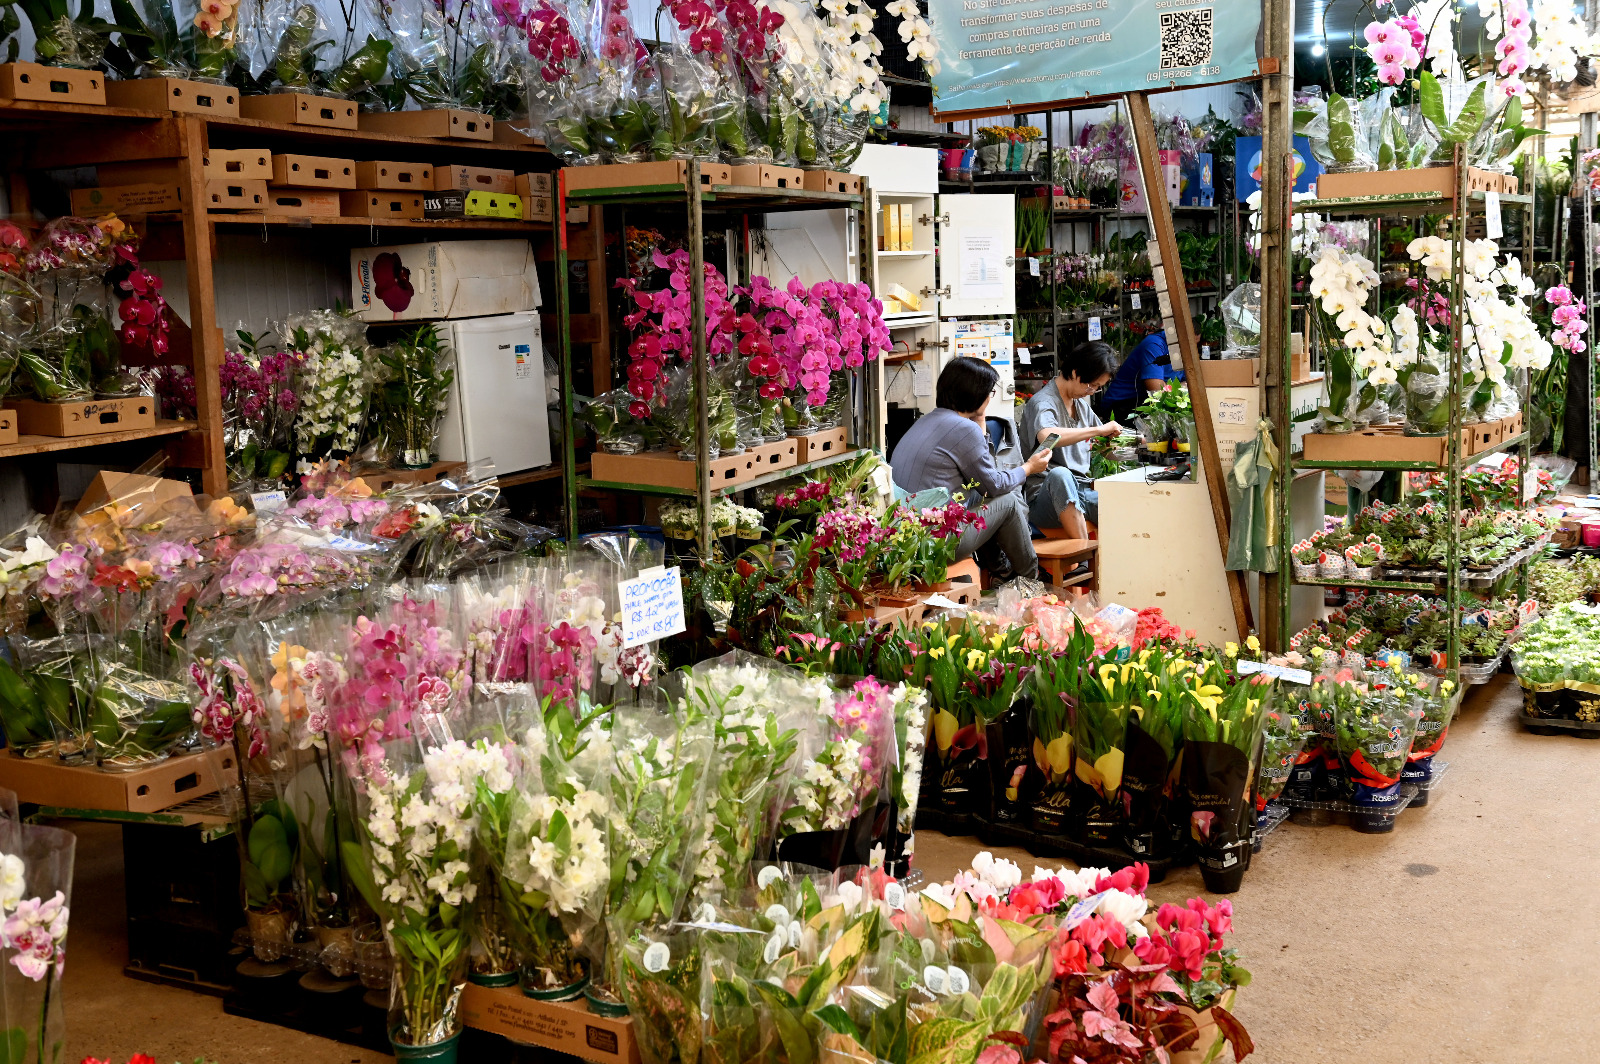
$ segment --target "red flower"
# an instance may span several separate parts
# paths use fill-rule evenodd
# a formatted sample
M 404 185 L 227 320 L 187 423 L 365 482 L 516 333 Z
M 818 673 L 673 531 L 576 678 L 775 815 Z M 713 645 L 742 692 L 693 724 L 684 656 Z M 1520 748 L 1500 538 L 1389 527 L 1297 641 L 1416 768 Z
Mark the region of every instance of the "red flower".
M 1081 943 L 1062 934 L 1063 938 L 1058 939 L 1053 952 L 1054 970 L 1056 978 L 1063 978 L 1069 975 L 1081 974 L 1087 971 L 1088 961 L 1088 954 Z
M 144 1053 L 136 1053 L 129 1059 L 128 1064 L 157 1064 L 156 1059 Z
M 1147 890 L 1149 879 L 1149 866 L 1142 862 L 1137 862 L 1119 870 L 1112 875 L 1099 877 L 1094 888 L 1096 893 L 1111 889 L 1115 889 L 1125 893 L 1142 894 Z

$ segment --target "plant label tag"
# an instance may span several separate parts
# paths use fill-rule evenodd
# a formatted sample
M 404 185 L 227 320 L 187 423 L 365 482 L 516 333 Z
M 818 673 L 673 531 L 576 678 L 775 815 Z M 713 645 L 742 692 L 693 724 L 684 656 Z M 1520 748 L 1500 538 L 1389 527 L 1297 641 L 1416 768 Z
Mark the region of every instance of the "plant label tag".
M 1101 339 L 1101 319 L 1098 317 L 1090 317 L 1088 320 L 1088 339 L 1091 341 L 1096 341 Z
M 905 902 L 905 890 L 899 883 L 890 883 L 885 886 L 884 893 L 884 900 L 891 909 L 903 911 Z
M 777 865 L 767 865 L 762 868 L 758 874 L 758 888 L 764 890 L 783 878 L 783 871 Z
M 802 943 L 804 929 L 798 920 L 789 924 L 787 928 L 787 934 L 789 947 L 793 949 L 798 949 Z
M 934 965 L 930 965 L 924 968 L 923 976 L 924 982 L 928 990 L 935 995 L 941 995 L 946 992 L 947 982 L 947 973 L 944 968 Z
M 1038 258 L 1034 257 L 1028 258 L 1030 276 L 1035 277 L 1040 277 L 1040 267 Z
M 781 930 L 774 933 L 767 942 L 762 955 L 767 964 L 775 963 L 783 950 L 786 940 L 785 934 Z
M 1142 302 L 1140 294 L 1136 292 L 1130 294 L 1130 304 L 1132 309 L 1137 310 L 1142 309 Z
M 648 972 L 658 973 L 666 969 L 670 962 L 670 950 L 666 944 L 659 942 L 652 942 L 645 950 L 642 959 L 643 965 Z
M 961 604 L 940 593 L 935 593 L 927 597 L 924 601 L 925 608 L 937 608 L 952 609 L 961 608 Z
M 1031 365 L 1031 352 L 1029 348 L 1025 347 L 1018 347 L 1015 352 L 1019 363 L 1023 365 Z
M 1201 346 L 1201 359 L 1211 359 L 1211 348 L 1209 344 L 1205 344 Z
M 1499 240 L 1503 234 L 1500 194 L 1496 191 L 1486 191 L 1484 195 L 1486 234 L 1489 240 Z
M 1101 892 L 1080 900 L 1070 908 L 1063 926 L 1070 929 L 1080 924 L 1091 916 L 1098 907 L 1105 892 Z
M 618 586 L 623 624 L 624 649 L 646 644 L 685 631 L 686 627 L 680 569 L 675 567 L 650 571 L 637 578 L 620 582 Z
M 764 915 L 779 928 L 788 924 L 792 916 L 784 905 L 776 903 L 766 909 Z
M 251 498 L 254 510 L 258 513 L 276 513 L 286 508 L 287 504 L 286 493 L 282 490 L 274 490 L 264 492 L 252 493 Z
M 970 980 L 967 974 L 960 968 L 952 966 L 946 970 L 948 992 L 953 995 L 961 995 L 967 993 L 970 987 Z
M 1310 685 L 1313 679 L 1311 671 L 1266 663 L 1239 659 L 1236 666 L 1239 676 L 1260 673 L 1292 683 Z

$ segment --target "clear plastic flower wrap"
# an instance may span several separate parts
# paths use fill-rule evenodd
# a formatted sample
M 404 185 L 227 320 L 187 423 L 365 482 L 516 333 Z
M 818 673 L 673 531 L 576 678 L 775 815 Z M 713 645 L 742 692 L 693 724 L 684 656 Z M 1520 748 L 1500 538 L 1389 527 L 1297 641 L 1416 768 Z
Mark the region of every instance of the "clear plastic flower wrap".
M 297 355 L 298 402 L 294 420 L 294 449 L 298 463 L 312 462 L 336 454 L 349 454 L 356 449 L 366 417 L 371 384 L 365 324 L 332 310 L 317 310 L 290 317 L 281 331 L 288 348 Z
M 737 157 L 748 153 L 749 141 L 744 125 L 743 94 L 729 77 L 723 50 L 705 39 L 714 33 L 719 46 L 722 34 L 708 6 L 704 8 L 710 29 L 694 24 L 683 26 L 663 10 L 658 10 L 657 25 L 663 41 L 654 55 L 658 76 L 660 123 L 652 140 L 652 153 L 659 158 L 716 160 L 723 151 Z
M 24 262 L 26 277 L 39 296 L 39 326 L 19 353 L 20 376 L 12 381 L 28 394 L 48 402 L 92 398 L 96 355 L 115 345 L 115 335 L 107 315 L 104 276 L 113 263 L 115 242 L 107 231 L 89 219 L 68 216 L 51 220 L 32 240 Z
M 44 310 L 40 293 L 24 279 L 10 272 L 0 271 L 0 395 L 7 393 L 20 362 L 38 345 Z
M 455 354 L 433 324 L 421 324 L 375 352 L 381 369 L 372 393 L 373 414 L 382 436 L 382 449 L 394 465 L 421 469 L 432 464 L 438 445 L 438 430 L 454 375 Z
M 224 432 L 224 450 L 228 460 L 230 481 L 238 486 L 265 489 L 281 486 L 284 477 L 291 473 L 295 442 L 295 427 L 307 389 L 299 378 L 300 360 L 295 350 L 276 350 L 241 327 L 234 346 L 226 351 L 220 373 L 222 389 Z
M 562 95 L 553 111 L 547 142 L 567 163 L 624 162 L 642 161 L 650 151 L 658 118 L 659 92 L 654 62 L 633 33 L 627 14 L 627 0 L 593 0 L 581 21 L 573 19 L 584 59 L 571 79 L 562 82 Z
M 76 633 L 35 638 L 14 632 L 8 639 L 15 667 L 0 659 L 0 715 L 11 751 L 28 757 L 52 757 L 72 764 L 92 760 L 94 751 L 87 720 L 88 691 L 92 691 L 92 671 L 86 634 Z
M 237 0 L 114 0 L 112 7 L 113 21 L 122 29 L 116 42 L 107 49 L 105 59 L 112 69 L 125 78 L 170 77 L 218 81 L 227 73 L 235 58 L 240 12 Z

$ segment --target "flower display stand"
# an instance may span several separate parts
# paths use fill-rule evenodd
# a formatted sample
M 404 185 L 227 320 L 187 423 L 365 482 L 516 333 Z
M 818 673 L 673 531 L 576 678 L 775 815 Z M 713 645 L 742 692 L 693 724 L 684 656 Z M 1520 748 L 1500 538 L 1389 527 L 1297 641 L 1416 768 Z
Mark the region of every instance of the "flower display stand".
M 29 62 L 0 63 L 0 100 L 19 100 L 105 106 L 107 101 L 104 75 L 100 71 L 47 66 Z
M 286 124 L 315 126 L 325 128 L 356 130 L 359 126 L 359 107 L 355 102 L 301 93 L 276 93 L 242 97 L 240 101 L 240 113 L 242 117 Z
M 432 108 L 414 111 L 368 112 L 360 114 L 357 127 L 364 131 L 393 135 L 486 141 L 495 140 L 495 121 L 490 115 L 456 108 Z
M 202 753 L 171 757 L 152 765 L 129 772 L 105 772 L 91 765 L 67 765 L 49 758 L 30 759 L 8 754 L 0 755 L 0 786 L 16 792 L 19 802 L 70 809 L 142 813 L 154 813 L 218 790 L 217 772 L 231 770 L 232 755 L 225 752 L 216 756 Z
M 236 117 L 240 115 L 240 94 L 234 86 L 213 84 L 177 78 L 159 77 L 107 82 L 105 89 L 107 100 L 113 106 L 154 111 L 166 111 L 222 117 Z
M 802 464 L 817 461 L 841 453 L 845 450 L 847 433 L 845 428 L 841 427 L 792 438 L 798 445 L 798 462 Z
M 15 433 L 56 437 L 75 437 L 133 429 L 153 428 L 155 424 L 155 400 L 147 395 L 112 399 L 101 399 L 56 403 L 27 400 L 12 400 L 9 408 L 15 419 Z
M 639 1064 L 640 1057 L 630 1017 L 612 1018 L 590 1013 L 583 1001 L 561 1002 L 542 1001 L 527 997 L 517 988 L 490 988 L 468 983 L 462 994 L 459 1010 L 466 1026 L 501 1035 L 515 1042 L 529 1044 L 602 1064 Z

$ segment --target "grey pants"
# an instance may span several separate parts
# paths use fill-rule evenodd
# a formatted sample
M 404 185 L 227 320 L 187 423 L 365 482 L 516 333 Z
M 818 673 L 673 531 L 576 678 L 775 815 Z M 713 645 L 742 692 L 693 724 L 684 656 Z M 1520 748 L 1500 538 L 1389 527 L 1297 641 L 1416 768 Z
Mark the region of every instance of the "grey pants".
M 984 520 L 984 528 L 970 527 L 963 532 L 957 552 L 957 559 L 968 558 L 992 539 L 1006 555 L 1016 577 L 1036 578 L 1038 569 L 1036 552 L 1032 546 L 1027 505 L 1018 492 L 1011 492 L 990 501 L 976 511 Z

